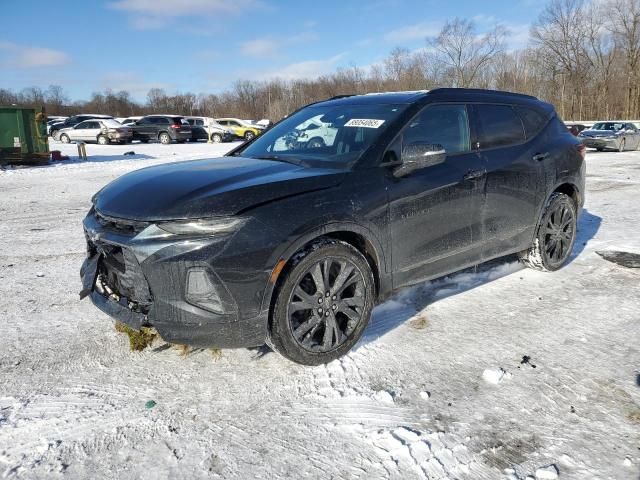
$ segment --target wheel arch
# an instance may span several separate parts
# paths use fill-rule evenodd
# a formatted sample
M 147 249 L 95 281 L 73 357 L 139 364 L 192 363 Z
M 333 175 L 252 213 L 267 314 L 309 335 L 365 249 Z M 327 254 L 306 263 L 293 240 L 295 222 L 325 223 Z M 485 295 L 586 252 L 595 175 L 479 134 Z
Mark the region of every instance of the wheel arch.
M 337 223 L 326 226 L 320 229 L 314 229 L 301 236 L 282 253 L 274 270 L 277 274 L 275 279 L 270 278 L 263 297 L 262 311 L 268 311 L 268 318 L 269 326 L 271 325 L 273 309 L 281 285 L 292 266 L 292 261 L 295 254 L 322 238 L 327 238 L 342 241 L 352 246 L 364 256 L 372 270 L 374 279 L 375 297 L 379 298 L 390 289 L 390 280 L 388 279 L 384 253 L 382 246 L 375 237 L 365 228 L 357 224 Z M 284 266 L 277 272 L 278 266 L 284 260 Z

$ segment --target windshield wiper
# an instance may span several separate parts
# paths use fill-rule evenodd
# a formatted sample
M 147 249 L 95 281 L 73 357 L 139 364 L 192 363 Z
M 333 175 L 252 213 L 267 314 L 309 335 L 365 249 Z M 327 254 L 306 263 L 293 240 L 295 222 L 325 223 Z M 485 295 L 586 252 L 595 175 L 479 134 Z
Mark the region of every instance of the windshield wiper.
M 260 155 L 262 156 L 252 157 L 251 158 L 266 160 L 277 161 L 289 163 L 299 166 L 308 167 L 308 164 L 300 159 L 288 156 L 285 157 L 277 155 Z

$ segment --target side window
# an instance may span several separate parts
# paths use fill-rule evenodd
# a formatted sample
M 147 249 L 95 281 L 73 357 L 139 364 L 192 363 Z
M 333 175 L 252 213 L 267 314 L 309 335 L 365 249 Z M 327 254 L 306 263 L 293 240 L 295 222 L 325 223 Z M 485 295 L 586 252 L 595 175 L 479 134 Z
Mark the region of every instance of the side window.
M 511 106 L 503 105 L 494 105 L 480 104 L 475 106 L 478 116 L 480 135 L 480 149 L 486 149 L 512 145 L 523 142 L 525 139 L 523 125 L 519 117 Z
M 77 129 L 83 129 L 88 128 L 88 126 L 89 122 L 80 122 L 74 127 Z
M 443 104 L 428 106 L 408 123 L 403 132 L 403 147 L 415 143 L 441 144 L 449 154 L 465 152 L 470 151 L 470 140 L 468 116 L 466 106 L 458 104 Z
M 101 128 L 99 122 L 93 121 L 92 122 L 88 122 L 88 124 L 87 128 L 92 129 L 97 129 Z
M 200 119 L 196 119 L 198 120 L 195 120 L 195 125 L 200 126 L 204 126 L 204 121 Z
M 526 138 L 529 139 L 533 137 L 543 129 L 547 122 L 547 118 L 544 114 L 533 108 L 518 106 L 515 109 L 523 123 L 525 130 Z

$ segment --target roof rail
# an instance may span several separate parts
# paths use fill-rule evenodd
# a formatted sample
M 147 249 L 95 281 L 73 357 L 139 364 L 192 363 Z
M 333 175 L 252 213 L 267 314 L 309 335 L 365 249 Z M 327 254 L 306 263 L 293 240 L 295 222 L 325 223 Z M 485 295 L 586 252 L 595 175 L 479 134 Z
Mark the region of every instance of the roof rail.
M 537 97 L 525 94 L 518 93 L 505 91 L 485 89 L 461 88 L 453 88 L 445 87 L 433 89 L 428 93 L 433 94 L 462 93 L 485 94 L 492 94 L 499 95 L 512 96 L 522 98 L 538 100 Z

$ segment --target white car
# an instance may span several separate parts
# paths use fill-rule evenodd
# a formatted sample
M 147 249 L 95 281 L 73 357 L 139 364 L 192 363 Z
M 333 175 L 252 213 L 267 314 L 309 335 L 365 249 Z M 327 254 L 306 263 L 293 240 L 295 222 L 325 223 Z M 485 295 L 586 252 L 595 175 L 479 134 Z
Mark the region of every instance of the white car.
M 336 135 L 338 130 L 325 123 L 320 121 L 320 115 L 312 118 L 295 128 L 298 132 L 297 142 L 301 144 L 306 144 L 307 148 L 316 148 L 333 145 Z
M 72 127 L 62 129 L 57 132 L 55 139 L 63 143 L 69 143 L 73 141 L 80 142 L 95 142 L 101 145 L 106 145 L 112 142 L 125 143 L 132 140 L 133 133 L 131 128 L 123 125 L 113 119 L 108 119 L 96 118 L 94 119 L 86 120 Z
M 219 124 L 212 117 L 190 116 L 185 117 L 185 120 L 193 127 L 202 127 L 205 131 L 207 135 L 211 134 L 211 139 L 215 144 L 223 141 L 230 141 L 233 139 L 234 133 L 231 129 L 226 128 Z M 193 140 L 197 140 L 202 139 L 197 137 L 192 137 Z

